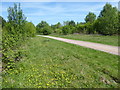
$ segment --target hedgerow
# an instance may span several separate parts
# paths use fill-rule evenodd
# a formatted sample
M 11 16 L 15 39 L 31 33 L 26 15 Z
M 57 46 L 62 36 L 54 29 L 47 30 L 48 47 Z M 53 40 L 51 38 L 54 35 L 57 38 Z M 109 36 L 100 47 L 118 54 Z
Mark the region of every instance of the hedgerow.
M 22 49 L 23 47 L 24 42 L 31 37 L 35 36 L 35 34 L 36 30 L 34 25 L 30 22 L 28 22 L 26 21 L 26 17 L 25 17 L 21 8 L 20 7 L 20 3 L 19 5 L 15 4 L 14 3 L 14 7 L 9 7 L 8 10 L 8 20 L 4 25 L 2 29 L 2 56 L 3 68 L 7 68 L 8 69 L 13 68 L 15 67 L 15 63 L 21 59 L 24 55 L 25 54 L 24 51 L 26 51 Z

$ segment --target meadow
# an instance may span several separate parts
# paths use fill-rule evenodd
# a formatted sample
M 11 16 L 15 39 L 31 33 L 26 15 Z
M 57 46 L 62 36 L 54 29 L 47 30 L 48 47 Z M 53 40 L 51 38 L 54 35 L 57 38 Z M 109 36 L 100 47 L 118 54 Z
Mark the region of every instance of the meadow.
M 24 57 L 19 62 L 15 63 L 16 67 L 15 69 L 10 69 L 5 71 L 4 70 L 2 74 L 3 80 L 2 87 L 5 88 L 117 88 L 119 83 L 118 78 L 118 56 L 95 50 L 90 49 L 75 45 L 59 41 L 46 38 L 37 36 L 28 40 L 23 46 L 24 52 L 26 53 Z
M 71 34 L 67 35 L 51 35 L 53 36 L 60 37 L 64 38 L 77 40 L 86 41 L 98 43 L 110 45 L 116 46 L 120 46 L 120 45 L 117 44 L 119 44 L 118 41 L 119 36 L 106 36 L 100 35 L 96 35 L 90 34 L 92 35 L 78 34 Z
M 6 7 L 6 11 L 3 14 L 8 16 L 0 16 L 0 26 L 2 26 L 0 29 L 0 59 L 2 59 L 0 63 L 0 67 L 2 78 L 0 77 L 0 88 L 117 88 L 120 82 L 118 75 L 118 65 L 119 61 L 118 60 L 119 56 L 95 50 L 72 44 L 43 37 L 37 36 L 35 35 L 50 35 L 65 38 L 93 42 L 111 45 L 118 46 L 118 37 L 117 35 L 119 31 L 119 19 L 120 13 L 117 8 L 112 5 L 113 4 L 106 3 L 103 8 L 101 7 L 99 15 L 95 16 L 97 15 L 93 12 L 89 12 L 95 10 L 90 10 L 86 11 L 86 16 L 82 22 L 79 18 L 80 13 L 84 13 L 80 10 L 78 16 L 74 10 L 76 11 L 75 7 L 71 7 L 77 5 L 73 3 L 69 6 L 73 9 L 70 13 L 67 9 L 63 9 L 70 3 L 66 3 L 62 5 L 58 3 L 60 6 L 60 14 L 56 12 L 59 12 L 59 5 L 55 10 L 57 3 L 53 3 L 41 5 L 38 1 L 33 10 L 31 6 L 35 4 L 31 3 L 29 8 L 20 6 L 28 6 L 28 3 L 23 4 L 18 3 L 12 2 L 12 3 L 8 4 L 9 3 L 2 3 L 3 7 Z M 34 11 L 38 12 L 44 11 L 42 12 L 46 14 L 47 18 L 42 18 L 40 14 L 38 16 Z M 57 17 L 56 20 L 51 19 L 48 24 L 48 18 L 56 17 L 56 15 L 60 15 L 61 14 L 64 19 Z M 36 19 L 31 20 L 29 16 L 24 14 L 32 14 Z M 76 18 L 75 13 L 77 16 L 79 21 L 74 21 L 74 18 L 70 17 L 72 14 Z M 52 10 L 52 14 L 45 12 Z M 47 5 L 47 8 L 43 8 L 44 5 Z M 61 12 L 67 12 L 62 15 Z M 50 5 L 54 5 L 52 9 Z M 47 21 L 41 21 L 45 19 Z M 52 24 L 54 20 L 56 22 Z M 42 6 L 42 8 L 37 8 Z M 30 11 L 30 13 L 27 12 Z

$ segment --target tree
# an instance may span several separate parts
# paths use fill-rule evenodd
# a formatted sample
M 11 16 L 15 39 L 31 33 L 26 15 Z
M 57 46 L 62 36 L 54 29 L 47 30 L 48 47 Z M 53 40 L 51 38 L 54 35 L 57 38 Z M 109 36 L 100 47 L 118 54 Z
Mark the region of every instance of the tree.
M 85 18 L 86 23 L 90 22 L 91 23 L 95 21 L 96 17 L 96 15 L 94 13 L 90 12 L 89 13 Z
M 62 31 L 60 29 L 62 26 L 60 22 L 56 23 L 58 24 L 52 25 L 51 26 L 52 30 L 53 28 L 53 33 L 58 33 L 58 34 Z
M 26 22 L 26 18 L 23 13 L 21 8 L 20 7 L 20 3 L 17 7 L 17 4 L 14 4 L 14 7 L 9 7 L 8 10 L 8 23 L 7 21 L 3 27 L 2 38 L 2 48 L 3 46 L 2 54 L 3 58 L 2 56 L 2 60 L 4 64 L 4 65 L 8 66 L 9 64 L 9 67 L 7 68 L 9 68 L 13 67 L 16 60 L 18 61 L 22 57 L 22 53 L 21 55 L 22 51 L 20 49 L 21 46 L 24 41 L 25 41 L 26 37 L 26 32 L 24 28 Z
M 36 28 L 32 22 L 26 22 L 24 27 L 26 36 L 29 37 L 34 37 L 36 33 Z
M 94 34 L 95 32 L 94 27 L 93 29 L 93 24 L 95 23 L 91 23 L 89 22 L 85 24 L 85 28 L 86 32 L 84 33 L 89 34 Z
M 23 25 L 24 25 L 26 20 L 26 18 L 23 13 L 22 9 L 20 7 L 20 2 L 18 6 L 16 5 L 18 4 L 14 4 L 14 7 L 9 7 L 8 10 L 8 22 L 9 22 L 15 26 L 18 25 L 20 28 L 22 24 Z
M 117 33 L 118 31 L 118 11 L 116 7 L 112 7 L 112 5 L 107 3 L 103 8 L 103 9 L 100 13 L 100 14 L 96 23 L 95 22 L 97 32 L 101 33 L 99 34 L 108 35 L 112 35 Z
M 51 27 L 49 26 L 47 26 L 43 28 L 42 27 L 42 31 L 43 35 L 48 35 L 52 33 Z
M 84 33 L 85 29 L 85 25 L 83 24 L 79 24 L 76 26 L 76 30 L 75 33 Z
M 63 34 L 66 35 L 69 33 L 70 29 L 68 26 L 63 26 L 62 29 Z
M 69 21 L 68 25 L 73 26 L 75 26 L 75 22 L 72 20 L 70 21 Z
M 65 27 L 67 25 L 74 26 L 75 26 L 75 22 L 72 20 L 70 21 L 65 21 L 63 22 Z
M 57 29 L 61 27 L 62 27 L 61 23 L 59 22 L 55 25 Z
M 0 16 L 0 24 L 2 27 L 5 26 L 6 21 L 5 20 L 4 18 Z
M 37 33 L 42 34 L 43 34 L 42 31 L 43 33 L 42 29 L 45 27 L 49 26 L 49 24 L 45 21 L 41 21 L 36 27 L 36 29 Z
M 49 25 L 46 21 L 42 21 L 36 26 L 36 30 L 38 34 L 42 34 L 47 35 L 52 33 L 51 27 Z
M 69 25 L 69 21 L 65 21 L 63 22 L 64 26 Z

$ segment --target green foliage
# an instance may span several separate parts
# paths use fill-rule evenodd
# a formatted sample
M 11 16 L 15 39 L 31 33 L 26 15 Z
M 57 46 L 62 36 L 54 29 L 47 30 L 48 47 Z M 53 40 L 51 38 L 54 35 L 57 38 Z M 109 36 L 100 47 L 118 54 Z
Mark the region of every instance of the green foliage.
M 29 37 L 34 37 L 36 33 L 36 28 L 32 22 L 26 22 L 24 27 L 26 36 Z
M 70 21 L 69 21 L 68 25 L 71 26 L 75 26 L 75 22 L 72 20 Z
M 62 26 L 59 21 L 57 24 L 53 25 L 51 25 L 51 28 L 47 22 L 43 21 L 36 26 L 37 32 L 39 34 L 43 34 L 47 35 L 52 33 L 57 34 L 64 34 L 64 35 L 76 33 L 91 34 L 95 34 L 110 35 L 118 34 L 119 32 L 119 16 L 118 18 L 119 14 L 118 11 L 116 7 L 112 7 L 112 5 L 107 3 L 103 8 L 103 9 L 100 13 L 99 17 L 96 20 L 96 15 L 94 13 L 90 12 L 88 14 L 85 18 L 85 21 L 87 22 L 83 22 L 79 23 L 77 21 L 77 25 L 73 20 L 69 21 L 65 21 L 63 22 L 63 26 Z
M 104 7 L 102 11 L 101 11 L 97 21 L 96 21 L 95 25 L 94 25 L 98 33 L 105 35 L 111 35 L 119 33 L 118 32 L 118 11 L 116 7 L 112 7 L 112 5 L 107 3 Z
M 47 35 L 52 33 L 52 30 L 48 23 L 45 21 L 41 21 L 41 23 L 40 23 L 36 26 L 36 30 L 38 34 L 40 34 Z
M 95 21 L 96 17 L 96 15 L 94 13 L 90 12 L 89 13 L 85 18 L 86 23 L 89 23 L 87 22 L 91 23 Z
M 95 32 L 94 27 L 93 29 L 93 24 L 95 23 L 89 23 L 89 22 L 85 24 L 86 32 L 84 33 L 89 34 L 94 34 Z
M 64 26 L 70 25 L 68 26 L 75 26 L 75 22 L 72 20 L 70 21 L 66 21 L 62 22 L 64 23 Z
M 78 24 L 76 27 L 76 31 L 74 32 L 79 33 L 88 34 L 92 34 L 96 33 L 93 27 L 93 24 L 95 23 L 93 23 L 87 22 L 89 23 L 82 24 Z
M 54 32 L 54 33 L 67 35 L 68 34 L 73 34 L 74 33 L 76 28 L 75 27 L 75 23 L 72 19 L 71 21 L 64 21 L 64 26 L 63 26 L 59 23 L 58 23 L 55 25 L 53 25 L 51 26 Z
M 77 24 L 76 27 L 76 31 L 74 32 L 79 33 L 85 33 L 85 24 Z
M 61 28 L 62 26 L 60 22 L 56 23 L 58 24 L 52 25 L 51 26 L 52 31 L 53 29 L 53 33 L 61 34 L 62 32 Z
M 66 25 L 68 26 L 63 26 L 62 29 L 62 33 L 65 35 L 69 34 L 73 34 L 76 28 L 72 26 Z
M 57 34 L 62 34 L 62 28 L 58 28 L 60 29 L 56 29 L 55 32 Z
M 47 26 L 47 27 L 42 28 L 42 31 L 43 35 L 47 35 L 51 34 L 52 30 L 50 27 L 51 26 Z
M 4 18 L 0 16 L 0 25 L 3 27 L 4 26 L 6 22 Z
M 66 35 L 68 34 L 70 29 L 69 28 L 68 26 L 63 26 L 62 29 L 63 34 Z
M 36 35 L 35 34 L 35 27 L 32 23 L 26 22 L 26 18 L 23 13 L 21 8 L 20 7 L 20 3 L 18 7 L 17 4 L 14 4 L 14 7 L 9 7 L 8 10 L 8 22 L 5 23 L 3 27 L 2 36 L 2 57 L 3 67 L 6 68 L 11 69 L 9 68 L 14 68 L 15 66 L 14 67 L 15 62 L 20 60 L 24 55 L 22 54 L 24 53 L 22 49 L 21 51 L 21 48 L 24 43 L 28 37 Z

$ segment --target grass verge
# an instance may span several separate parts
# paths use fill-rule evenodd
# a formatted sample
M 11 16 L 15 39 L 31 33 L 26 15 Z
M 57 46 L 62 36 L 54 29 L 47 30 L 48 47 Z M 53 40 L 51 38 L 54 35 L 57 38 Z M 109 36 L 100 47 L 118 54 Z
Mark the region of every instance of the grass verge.
M 76 34 L 72 34 L 68 35 L 50 35 L 53 36 L 60 37 L 70 39 L 79 40 L 93 42 L 98 43 L 111 45 L 115 46 L 120 46 L 120 45 L 118 45 L 118 36 L 109 36 L 95 35 L 90 35 Z

